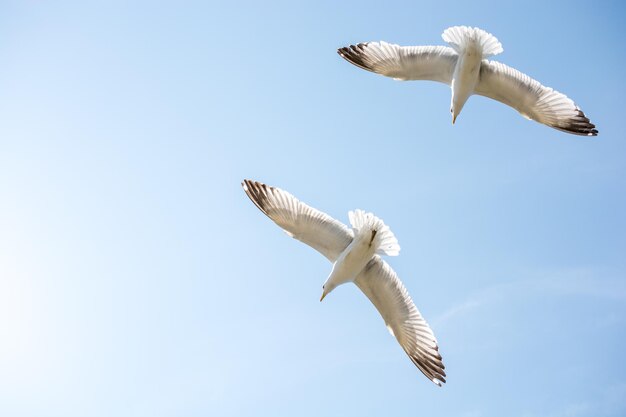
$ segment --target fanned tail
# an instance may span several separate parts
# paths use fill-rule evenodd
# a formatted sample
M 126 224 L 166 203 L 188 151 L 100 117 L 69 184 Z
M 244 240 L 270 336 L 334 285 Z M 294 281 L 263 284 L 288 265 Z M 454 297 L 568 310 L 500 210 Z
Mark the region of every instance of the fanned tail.
M 376 246 L 376 253 L 383 255 L 394 256 L 399 255 L 400 247 L 398 242 L 395 236 L 388 226 L 382 220 L 371 213 L 367 213 L 362 210 L 358 209 L 348 213 L 350 222 L 355 231 L 355 235 L 366 232 L 374 232 L 372 244 Z
M 463 26 L 454 26 L 445 30 L 442 35 L 443 40 L 450 44 L 453 49 L 460 54 L 466 51 L 469 47 L 474 46 L 482 52 L 483 58 L 496 55 L 503 52 L 502 45 L 495 36 L 479 28 Z

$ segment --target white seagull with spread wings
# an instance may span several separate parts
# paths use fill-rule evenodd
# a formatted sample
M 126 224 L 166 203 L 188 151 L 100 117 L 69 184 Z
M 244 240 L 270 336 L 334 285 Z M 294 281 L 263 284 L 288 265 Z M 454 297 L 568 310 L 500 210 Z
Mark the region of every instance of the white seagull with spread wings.
M 349 211 L 350 228 L 326 214 L 306 205 L 285 191 L 256 181 L 244 180 L 242 184 L 245 192 L 255 205 L 290 236 L 303 242 L 320 252 L 334 264 L 329 276 L 324 285 L 321 300 L 337 286 L 349 282 L 354 282 L 365 294 L 378 310 L 391 334 L 395 336 L 401 346 L 413 362 L 427 378 L 439 386 L 445 383 L 445 373 L 436 338 L 428 325 L 419 312 L 401 281 L 393 270 L 379 255 L 397 256 L 400 248 L 394 235 L 382 220 L 372 214 L 359 210 Z
M 446 29 L 441 36 L 452 47 L 440 46 L 401 46 L 384 42 L 361 43 L 338 49 L 338 54 L 351 63 L 363 69 L 400 80 L 431 80 L 451 85 L 452 95 L 450 110 L 453 124 L 469 96 L 476 94 L 494 99 L 514 108 L 524 117 L 568 133 L 586 136 L 596 136 L 598 132 L 579 107 L 567 96 L 541 84 L 527 75 L 496 61 L 490 61 L 485 58 L 504 52 L 500 42 L 492 35 L 481 29 L 463 26 L 457 26 Z

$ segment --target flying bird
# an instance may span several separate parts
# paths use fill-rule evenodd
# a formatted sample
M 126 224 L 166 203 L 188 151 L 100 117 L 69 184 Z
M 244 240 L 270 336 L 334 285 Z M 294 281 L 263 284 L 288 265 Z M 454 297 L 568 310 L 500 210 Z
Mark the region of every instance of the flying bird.
M 323 287 L 321 301 L 339 285 L 352 282 L 369 298 L 381 315 L 389 331 L 398 341 L 411 360 L 427 378 L 439 386 L 446 382 L 444 368 L 435 336 L 415 305 L 401 281 L 391 267 L 382 259 L 381 255 L 395 256 L 399 254 L 400 247 L 396 238 L 387 225 L 380 218 L 360 210 L 349 211 L 350 228 L 326 214 L 303 203 L 287 192 L 255 181 L 244 180 L 242 184 L 244 191 L 256 206 L 290 236 L 303 242 L 317 250 L 334 265 Z
M 441 38 L 451 46 L 401 46 L 382 41 L 378 42 L 361 43 L 338 49 L 338 54 L 351 63 L 363 69 L 400 80 L 432 80 L 450 85 L 452 94 L 450 110 L 453 125 L 468 98 L 473 94 L 485 96 L 501 102 L 516 109 L 521 115 L 527 118 L 568 133 L 585 136 L 595 136 L 599 133 L 580 108 L 567 96 L 551 88 L 545 86 L 521 72 L 499 62 L 485 59 L 503 52 L 502 44 L 491 34 L 481 29 L 464 26 L 457 26 L 446 29 Z

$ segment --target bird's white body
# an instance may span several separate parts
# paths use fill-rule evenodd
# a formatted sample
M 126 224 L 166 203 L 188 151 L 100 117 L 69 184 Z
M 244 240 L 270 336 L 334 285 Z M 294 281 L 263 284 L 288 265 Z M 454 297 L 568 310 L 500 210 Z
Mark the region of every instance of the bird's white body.
M 475 93 L 475 89 L 480 79 L 480 71 L 482 62 L 485 58 L 502 52 L 502 47 L 499 41 L 492 35 L 478 28 L 458 27 L 453 27 L 445 30 L 442 36 L 445 41 L 449 43 L 454 51 L 458 54 L 452 78 L 450 82 L 451 90 L 451 110 L 453 124 L 468 98 Z
M 467 46 L 460 54 L 456 64 L 453 77 L 451 83 L 451 111 L 453 119 L 453 124 L 468 98 L 472 95 L 479 80 L 480 68 L 483 57 L 481 48 L 477 44 L 473 43 Z
M 347 282 L 353 282 L 377 253 L 393 256 L 399 255 L 400 247 L 394 235 L 382 220 L 370 213 L 366 213 L 361 210 L 349 211 L 349 217 L 352 228 L 353 237 L 351 242 L 341 253 L 334 263 L 330 274 L 323 287 L 322 299 L 336 287 Z
M 354 281 L 359 273 L 363 270 L 366 265 L 372 258 L 376 251 L 376 247 L 372 246 L 372 231 L 366 231 L 363 233 L 359 233 L 345 250 L 341 254 L 337 260 L 333 265 L 331 272 L 324 285 L 324 291 L 327 293 L 338 286 L 345 283 Z

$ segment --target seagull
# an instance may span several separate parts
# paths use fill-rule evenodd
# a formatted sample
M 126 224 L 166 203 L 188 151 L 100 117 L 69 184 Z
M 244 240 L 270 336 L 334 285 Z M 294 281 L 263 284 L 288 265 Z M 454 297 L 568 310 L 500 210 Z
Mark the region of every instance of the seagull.
M 394 336 L 412 361 L 427 378 L 439 386 L 446 382 L 444 368 L 435 336 L 427 323 L 421 315 L 401 281 L 391 267 L 379 255 L 395 256 L 399 254 L 400 247 L 396 238 L 387 225 L 379 218 L 362 210 L 349 211 L 350 228 L 326 214 L 301 202 L 288 192 L 262 183 L 245 179 L 242 184 L 244 191 L 255 205 L 290 236 L 303 242 L 315 249 L 333 263 L 331 272 L 323 286 L 321 301 L 339 285 L 352 282 L 369 298 L 381 315 L 390 333 Z
M 338 49 L 338 54 L 349 62 L 363 69 L 400 80 L 432 80 L 450 85 L 452 94 L 450 110 L 453 124 L 471 94 L 476 94 L 491 98 L 514 108 L 524 117 L 568 133 L 584 136 L 597 136 L 598 132 L 580 108 L 567 96 L 551 88 L 544 86 L 527 75 L 502 63 L 485 59 L 503 52 L 502 46 L 495 36 L 479 28 L 463 26 L 457 26 L 446 29 L 441 38 L 451 46 L 401 46 L 382 41 L 362 43 Z

